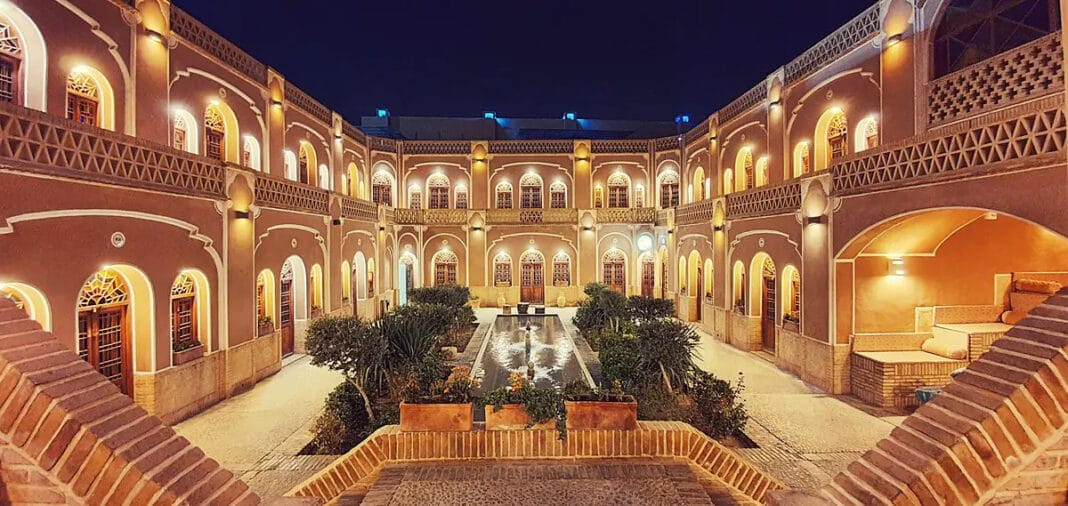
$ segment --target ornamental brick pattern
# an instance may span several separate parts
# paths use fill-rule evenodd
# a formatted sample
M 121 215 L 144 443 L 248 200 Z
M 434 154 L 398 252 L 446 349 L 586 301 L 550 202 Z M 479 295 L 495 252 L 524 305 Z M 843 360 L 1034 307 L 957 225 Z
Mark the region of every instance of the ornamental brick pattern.
M 192 444 L 138 406 L 78 356 L 59 343 L 7 299 L 0 299 L 0 467 L 7 494 L 0 502 L 26 503 L 121 504 L 259 504 L 259 498 L 243 483 Z
M 909 417 L 886 438 L 839 474 L 830 485 L 816 491 L 797 491 L 774 493 L 769 497 L 771 504 L 1019 504 L 1064 504 L 1068 494 L 1068 444 L 1064 441 L 1068 430 L 1068 289 L 1062 290 L 1035 309 L 934 398 Z

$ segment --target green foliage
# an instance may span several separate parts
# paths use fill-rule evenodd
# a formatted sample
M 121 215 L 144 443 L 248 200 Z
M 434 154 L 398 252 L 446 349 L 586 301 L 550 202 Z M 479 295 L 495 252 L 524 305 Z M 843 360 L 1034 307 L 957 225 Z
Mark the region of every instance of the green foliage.
M 599 358 L 602 366 L 602 376 L 605 381 L 610 383 L 619 382 L 625 391 L 635 391 L 643 387 L 646 381 L 640 366 L 642 360 L 641 349 L 637 338 L 633 336 L 607 332 L 601 334 L 601 338 Z
M 612 382 L 612 386 L 607 388 L 593 388 L 585 382 L 576 380 L 569 383 L 565 386 L 563 393 L 564 399 L 568 401 L 618 402 L 635 402 L 635 397 L 625 393 L 621 382 L 617 381 Z
M 633 332 L 633 326 L 645 321 L 670 317 L 674 312 L 674 305 L 671 300 L 637 296 L 627 298 L 605 285 L 596 282 L 585 285 L 584 292 L 588 297 L 578 305 L 573 322 L 595 351 L 600 351 L 602 347 L 601 341 L 610 333 L 628 334 Z
M 454 404 L 473 402 L 473 390 L 478 387 L 478 381 L 471 377 L 471 366 L 457 366 L 452 369 L 448 377 L 444 380 L 433 380 L 427 385 L 421 384 L 417 377 L 412 377 L 403 392 L 403 399 L 405 403 L 426 404 L 447 403 Z
M 638 320 L 646 320 L 670 317 L 674 314 L 674 302 L 670 299 L 661 299 L 634 295 L 628 298 L 627 305 L 628 315 Z
M 566 435 L 566 412 L 563 402 L 565 396 L 553 388 L 541 388 L 534 386 L 522 373 L 512 373 L 509 378 L 511 385 L 498 388 L 485 395 L 479 402 L 480 406 L 494 406 L 494 412 L 498 411 L 506 404 L 522 404 L 530 418 L 529 426 L 555 420 L 556 427 L 562 440 Z
M 466 305 L 471 298 L 469 287 L 453 285 L 442 285 L 438 286 L 412 289 L 408 293 L 408 300 L 413 303 L 420 304 L 438 304 L 450 307 L 460 307 Z
M 442 346 L 454 346 L 461 351 L 465 349 L 472 335 L 476 318 L 473 309 L 467 304 L 471 298 L 470 289 L 466 286 L 444 285 L 438 286 L 414 289 L 408 295 L 411 304 L 405 307 L 414 308 L 431 306 L 444 308 L 440 313 L 433 316 L 442 318 L 444 322 L 448 322 L 442 342 Z
M 706 372 L 697 371 L 690 392 L 693 403 L 689 419 L 689 423 L 711 437 L 721 439 L 741 430 L 744 426 L 748 417 L 744 404 L 739 398 L 744 389 L 744 385 L 741 374 L 735 386 Z
M 688 325 L 678 320 L 666 319 L 646 320 L 638 325 L 636 333 L 639 350 L 639 368 L 647 382 L 659 375 L 667 390 L 671 392 L 675 385 L 687 385 L 693 372 L 697 370 L 695 349 L 700 340 L 695 331 Z

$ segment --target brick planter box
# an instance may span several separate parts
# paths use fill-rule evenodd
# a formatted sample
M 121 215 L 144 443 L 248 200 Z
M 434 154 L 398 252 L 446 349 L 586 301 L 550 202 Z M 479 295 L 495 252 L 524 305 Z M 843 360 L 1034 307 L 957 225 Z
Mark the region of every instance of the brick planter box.
M 457 404 L 411 404 L 401 402 L 400 407 L 400 429 L 405 432 L 434 432 L 471 431 L 473 427 L 473 403 Z
M 257 337 L 261 337 L 268 336 L 274 333 L 275 329 L 272 322 L 272 324 L 260 325 L 257 332 Z
M 173 352 L 172 359 L 173 366 L 178 366 L 195 360 L 204 357 L 204 345 L 198 345 L 196 346 L 185 350 Z
M 632 430 L 637 428 L 637 402 L 564 401 L 567 414 L 566 429 L 571 430 L 597 429 L 606 430 Z
M 494 412 L 494 406 L 490 405 L 485 406 L 485 424 L 486 430 L 522 430 L 527 429 L 530 424 L 530 417 L 525 410 L 524 406 L 520 404 L 507 404 L 502 406 L 499 411 Z M 556 428 L 555 420 L 551 420 L 538 424 L 534 424 L 528 428 L 538 430 L 551 430 Z

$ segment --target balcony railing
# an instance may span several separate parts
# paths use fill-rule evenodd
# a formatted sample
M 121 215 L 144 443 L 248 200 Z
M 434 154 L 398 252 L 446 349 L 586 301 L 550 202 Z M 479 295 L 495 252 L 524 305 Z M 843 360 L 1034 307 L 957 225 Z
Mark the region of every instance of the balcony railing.
M 1060 31 L 1046 36 L 930 82 L 927 86 L 927 111 L 929 125 L 934 126 L 949 123 L 1016 104 L 1064 90 L 1063 50 Z
M 358 219 L 370 221 L 377 221 L 379 216 L 378 211 L 378 206 L 372 202 L 344 196 L 340 197 L 341 211 L 341 215 L 346 218 L 354 219 Z
M 656 219 L 656 208 L 606 208 L 604 209 L 598 209 L 596 215 L 598 223 L 655 223 Z
M 0 103 L 0 162 L 16 169 L 86 180 L 194 196 L 225 197 L 225 168 L 221 162 L 191 154 L 161 145 L 10 104 Z
M 261 176 L 256 179 L 255 190 L 256 204 L 265 207 L 271 207 L 301 211 L 320 214 L 329 214 L 329 193 L 324 190 L 307 185 L 283 179 Z
M 487 209 L 487 219 L 488 223 L 507 224 L 572 224 L 577 223 L 578 214 L 577 209 L 568 208 L 558 209 Z
M 713 200 L 707 199 L 697 202 L 681 205 L 675 211 L 676 225 L 687 225 L 711 221 L 713 213 Z
M 655 223 L 656 226 L 668 226 L 672 221 L 675 210 L 672 208 L 667 209 L 662 209 L 657 211 Z
M 1029 103 L 1020 105 L 995 115 L 988 115 L 846 157 L 831 168 L 834 192 L 838 195 L 856 194 L 883 189 L 891 189 L 935 181 L 980 176 L 999 171 L 1014 170 L 1051 163 L 1064 163 L 1067 131 L 1063 95 L 1057 94 Z
M 756 188 L 726 195 L 726 213 L 730 219 L 773 215 L 797 211 L 801 206 L 801 188 L 800 181 L 794 180 L 774 186 Z

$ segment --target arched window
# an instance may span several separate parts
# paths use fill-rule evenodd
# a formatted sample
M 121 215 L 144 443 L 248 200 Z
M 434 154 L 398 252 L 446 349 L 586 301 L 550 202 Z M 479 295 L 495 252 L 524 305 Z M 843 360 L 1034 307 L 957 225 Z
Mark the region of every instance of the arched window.
M 96 80 L 87 72 L 83 70 L 75 70 L 68 75 L 67 88 L 67 118 L 85 124 L 93 126 L 100 126 L 100 112 L 101 90 Z
M 796 144 L 794 151 L 794 164 L 793 177 L 799 177 L 810 172 L 811 168 L 810 143 L 807 140 Z
M 529 173 L 522 176 L 520 180 L 521 196 L 521 208 L 526 209 L 538 209 L 542 208 L 542 180 L 537 174 Z
M 410 209 L 422 209 L 422 194 L 421 189 L 418 184 L 411 184 L 408 189 L 408 204 Z
M 634 194 L 635 206 L 637 208 L 641 208 L 645 207 L 645 189 L 643 185 L 640 184 L 635 186 Z
M 133 391 L 132 358 L 130 338 L 128 327 L 130 295 L 130 290 L 121 274 L 116 270 L 108 268 L 97 272 L 83 285 L 77 301 L 78 326 L 77 349 L 79 357 L 88 362 L 99 372 L 116 385 L 124 393 L 129 394 Z
M 661 208 L 670 208 L 679 206 L 679 191 L 680 181 L 678 173 L 674 171 L 667 171 L 661 174 L 660 185 L 660 204 Z
M 879 132 L 878 123 L 875 117 L 869 116 L 859 122 L 856 129 L 855 142 L 855 151 L 860 152 L 878 147 L 879 141 Z
M 829 155 L 827 167 L 830 167 L 834 162 L 847 154 L 847 148 L 848 126 L 845 114 L 839 111 L 832 116 L 828 125 L 827 134 L 827 151 Z
M 324 163 L 319 166 L 318 177 L 318 183 L 319 187 L 325 190 L 332 190 L 333 188 L 332 180 L 329 169 Z
M 0 102 L 21 103 L 20 73 L 23 55 L 21 42 L 12 25 L 5 19 L 0 16 Z
M 755 175 L 756 180 L 755 183 L 757 187 L 766 186 L 769 182 L 769 169 L 768 171 L 769 161 L 767 156 L 763 156 L 758 159 L 756 164 Z
M 738 155 L 738 160 L 736 165 L 742 173 L 741 177 L 736 181 L 737 185 L 736 190 L 741 191 L 755 187 L 755 170 L 752 150 L 749 148 L 743 148 Z
M 205 155 L 211 158 L 216 159 L 221 161 L 225 159 L 226 133 L 224 118 L 218 106 L 212 105 L 205 110 Z
M 391 176 L 383 170 L 375 173 L 372 179 L 372 201 L 379 205 L 392 206 L 392 194 L 393 182 Z
M 193 116 L 187 111 L 183 109 L 177 109 L 173 111 L 173 125 L 172 134 L 173 148 L 192 153 L 197 155 L 199 144 L 197 126 L 197 122 Z
M 732 193 L 734 189 L 734 178 L 733 169 L 727 168 L 724 172 L 723 180 L 724 189 L 723 193 L 728 194 Z
M 261 158 L 259 142 L 251 135 L 245 135 L 243 140 L 242 159 L 242 165 L 258 171 L 261 170 Z
M 341 264 L 341 280 L 342 302 L 348 302 L 351 298 L 352 267 L 348 261 L 344 260 Z
M 503 182 L 496 185 L 496 209 L 512 209 L 512 196 L 513 188 L 511 184 Z
M 310 270 L 309 279 L 312 292 L 311 293 L 311 306 L 310 308 L 313 313 L 313 317 L 317 315 L 323 307 L 322 267 L 318 264 L 314 264 Z
M 493 262 L 494 270 L 494 282 L 496 286 L 507 287 L 512 286 L 512 260 L 508 254 L 501 252 L 495 257 Z
M 617 248 L 611 248 L 602 256 L 602 280 L 604 284 L 609 286 L 609 288 L 622 294 L 626 294 L 626 258 L 622 251 Z
M 1004 0 L 994 1 L 954 0 L 946 3 L 945 13 L 935 33 L 933 48 L 933 77 L 937 78 L 964 68 L 1054 32 L 1060 29 L 1059 0 Z
M 746 285 L 745 278 L 745 269 L 743 263 L 738 261 L 734 264 L 732 276 L 732 292 L 734 304 L 734 309 L 742 314 L 746 314 L 746 302 L 745 289 Z
M 351 162 L 347 165 L 346 172 L 347 177 L 343 179 L 344 184 L 343 187 L 343 193 L 352 197 L 360 198 L 357 191 L 359 184 L 359 170 L 357 166 L 354 162 Z
M 458 209 L 468 209 L 468 192 L 466 186 L 462 184 L 458 184 L 455 190 L 455 207 Z
M 625 208 L 629 207 L 629 178 L 623 172 L 617 172 L 608 177 L 607 183 L 608 189 L 608 208 Z
M 799 272 L 794 266 L 788 266 L 783 269 L 782 289 L 783 293 L 782 309 L 784 320 L 791 320 L 799 323 L 801 315 L 801 281 Z
M 450 181 L 444 174 L 436 174 L 431 176 L 427 180 L 427 185 L 429 194 L 428 207 L 431 209 L 445 209 L 449 208 L 449 195 Z
M 604 195 L 603 188 L 599 185 L 594 188 L 594 208 L 604 208 Z
M 185 350 L 200 345 L 197 318 L 196 286 L 192 277 L 184 272 L 179 274 L 171 288 L 171 326 L 172 350 L 176 352 Z
M 297 159 L 297 171 L 300 183 L 309 183 L 311 176 L 311 168 L 314 163 L 312 159 L 313 155 L 311 151 L 311 147 L 305 142 L 301 142 L 298 150 Z
M 439 251 L 435 256 L 433 261 L 435 274 L 434 281 L 434 286 L 449 285 L 457 285 L 457 272 L 458 260 L 455 254 L 450 251 Z
M 570 259 L 569 255 L 564 252 L 558 252 L 553 258 L 553 285 L 559 287 L 568 286 L 571 284 Z
M 567 186 L 562 182 L 555 182 L 550 187 L 550 207 L 555 209 L 566 208 L 568 207 L 567 202 Z
M 298 180 L 298 164 L 296 155 L 291 150 L 285 150 L 284 157 L 285 175 L 287 179 L 294 181 Z

